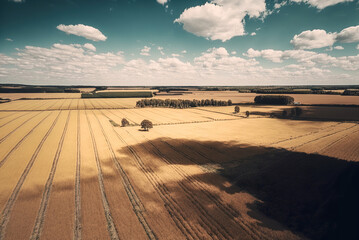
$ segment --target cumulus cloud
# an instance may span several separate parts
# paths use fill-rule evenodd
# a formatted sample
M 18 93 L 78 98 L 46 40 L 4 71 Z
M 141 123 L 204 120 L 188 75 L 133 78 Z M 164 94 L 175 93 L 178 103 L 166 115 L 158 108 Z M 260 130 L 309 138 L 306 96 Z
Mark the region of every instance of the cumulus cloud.
M 150 56 L 150 53 L 149 53 L 151 49 L 151 47 L 146 46 L 145 45 L 143 49 L 141 49 L 140 55 L 146 56 Z
M 294 38 L 289 42 L 297 49 L 312 49 L 326 47 L 331 47 L 327 50 L 332 51 L 332 45 L 336 42 L 351 43 L 359 41 L 359 25 L 356 26 L 352 26 L 344 29 L 339 33 L 333 32 L 335 33 L 328 33 L 324 30 L 320 29 L 308 30 L 294 36 Z
M 313 67 L 318 66 L 326 68 L 331 67 L 337 67 L 345 70 L 354 71 L 359 70 L 359 54 L 354 56 L 333 57 L 327 54 L 321 53 L 317 53 L 313 51 L 299 50 L 285 50 L 285 51 L 269 49 L 261 50 L 255 50 L 250 48 L 244 55 L 250 58 L 259 58 L 259 57 L 278 63 L 291 59 L 296 61 L 304 66 L 309 67 Z
M 22 49 L 17 49 L 17 55 L 11 55 L 0 54 L 0 75 L 3 81 L 22 82 L 28 81 L 34 84 L 75 84 L 96 84 L 100 78 L 103 85 L 203 85 L 251 85 L 264 84 L 268 85 L 279 84 L 288 84 L 288 80 L 293 84 L 300 84 L 304 81 L 314 84 L 328 84 L 336 82 L 343 84 L 352 84 L 358 81 L 359 55 L 354 56 L 336 57 L 305 50 L 292 50 L 282 51 L 270 49 L 260 50 L 249 49 L 246 54 L 247 57 L 239 57 L 228 53 L 227 48 L 211 48 L 189 61 L 180 60 L 176 57 L 163 57 L 156 59 L 141 58 L 125 61 L 122 52 L 114 53 L 98 53 L 88 50 L 84 45 L 76 44 L 63 44 L 57 43 L 48 48 L 28 46 Z M 265 68 L 256 58 L 265 57 L 274 61 L 283 61 L 280 67 Z M 341 68 L 347 71 L 346 73 L 341 70 L 336 73 L 334 68 Z
M 340 46 L 335 46 L 334 49 L 339 50 L 344 50 L 344 47 Z
M 161 55 L 165 55 L 165 53 L 163 51 L 164 48 L 160 46 L 156 49 L 160 52 Z
M 298 35 L 295 35 L 293 39 L 289 42 L 297 49 L 309 49 L 320 48 L 324 47 L 331 46 L 334 44 L 336 38 L 336 34 L 334 33 L 328 33 L 324 30 L 318 29 L 313 29 L 315 30 L 310 30 L 304 31 Z
M 169 0 L 155 0 L 160 4 L 165 5 L 168 1 Z
M 11 42 L 13 42 L 13 39 L 9 38 L 7 38 L 4 40 Z
M 186 54 L 187 52 L 188 51 L 184 50 L 180 52 L 183 54 Z
M 332 6 L 341 3 L 347 2 L 351 2 L 354 0 L 290 0 L 293 2 L 300 3 L 302 2 L 310 5 L 319 9 L 323 9 L 329 6 Z
M 93 51 L 96 51 L 96 48 L 93 44 L 87 43 L 83 45 L 86 49 Z
M 57 26 L 57 29 L 64 32 L 68 34 L 72 34 L 74 35 L 83 37 L 90 40 L 97 41 L 104 41 L 108 38 L 106 36 L 102 34 L 99 30 L 91 26 L 83 25 L 84 24 L 70 25 L 65 25 L 61 24 Z
M 242 1 L 232 0 L 213 0 L 203 5 L 192 7 L 184 10 L 184 11 L 174 22 L 182 24 L 184 29 L 186 31 L 205 38 L 213 40 L 220 40 L 224 42 L 236 36 L 240 36 L 245 35 L 244 24 L 244 19 L 247 15 L 251 18 L 258 18 L 264 15 L 266 10 L 265 0 L 246 0 Z
M 359 50 L 359 43 L 356 47 L 357 50 Z
M 359 25 L 355 26 L 352 26 L 344 29 L 340 32 L 337 35 L 336 40 L 341 42 L 348 43 L 358 42 L 359 40 Z
M 257 34 L 254 32 L 253 32 L 249 35 L 254 36 Z
M 24 0 L 9 0 L 9 1 L 17 3 L 21 3 L 26 1 Z

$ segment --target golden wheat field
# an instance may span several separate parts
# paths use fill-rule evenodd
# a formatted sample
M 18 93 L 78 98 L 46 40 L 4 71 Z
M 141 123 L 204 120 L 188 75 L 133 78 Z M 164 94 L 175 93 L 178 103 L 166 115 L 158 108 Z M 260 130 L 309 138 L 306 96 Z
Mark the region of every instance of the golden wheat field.
M 304 108 L 303 119 L 290 119 L 270 118 L 264 114 L 283 110 L 290 107 L 261 106 L 243 106 L 239 114 L 233 114 L 233 106 L 223 107 L 206 107 L 183 109 L 159 108 L 134 108 L 135 99 L 71 99 L 21 100 L 0 104 L 0 239 L 286 239 L 304 239 L 308 236 L 326 236 L 318 230 L 303 233 L 298 226 L 308 218 L 297 220 L 290 217 L 303 212 L 302 205 L 307 203 L 306 198 L 311 197 L 310 202 L 337 201 L 325 198 L 331 194 L 316 195 L 317 190 L 322 188 L 322 182 L 331 181 L 348 169 L 357 169 L 359 158 L 359 117 L 358 108 L 343 110 L 328 107 L 324 109 Z M 153 129 L 141 132 L 139 125 L 144 118 L 153 121 Z M 352 121 L 339 121 L 335 116 L 349 114 Z M 122 118 L 128 119 L 130 127 L 120 127 Z M 245 110 L 253 113 L 247 118 L 244 114 Z M 320 205 L 323 211 L 329 211 L 327 207 Z M 322 117 L 325 121 L 317 121 Z

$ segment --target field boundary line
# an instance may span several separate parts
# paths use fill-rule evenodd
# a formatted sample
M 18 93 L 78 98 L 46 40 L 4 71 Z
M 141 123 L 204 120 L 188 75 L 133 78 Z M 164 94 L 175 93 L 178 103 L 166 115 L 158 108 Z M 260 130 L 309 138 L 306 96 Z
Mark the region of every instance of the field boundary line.
M 66 121 L 64 129 L 60 139 L 50 172 L 49 176 L 46 182 L 45 187 L 41 201 L 40 207 L 38 212 L 30 239 L 33 240 L 38 240 L 40 237 L 42 230 L 45 216 L 52 187 L 53 180 L 56 172 L 58 161 L 60 157 L 65 137 L 68 127 L 70 116 L 70 110 L 69 112 Z
M 52 131 L 58 120 L 60 115 L 60 112 L 44 136 L 36 149 L 27 165 L 22 174 L 5 206 L 1 214 L 0 233 L 0 239 L 3 239 L 5 236 L 5 230 L 11 214 L 11 211 L 19 193 L 22 186 L 35 161 L 45 142 Z
M 12 153 L 20 146 L 23 141 L 24 143 L 24 139 L 25 141 L 29 135 L 41 124 L 45 119 L 51 115 L 51 113 L 50 113 L 46 116 L 39 122 L 17 143 L 6 155 L 0 162 L 0 168 L 2 167 L 7 160 L 11 154 Z
M 95 155 L 96 164 L 98 169 L 98 176 L 99 184 L 104 211 L 107 223 L 107 227 L 110 237 L 112 240 L 116 240 L 120 239 L 118 235 L 118 232 L 115 225 L 111 214 L 110 209 L 109 203 L 106 194 L 103 179 L 101 164 L 99 160 L 99 158 L 97 146 L 92 127 L 88 117 L 87 111 L 85 111 L 86 117 L 89 127 L 91 137 L 94 151 Z

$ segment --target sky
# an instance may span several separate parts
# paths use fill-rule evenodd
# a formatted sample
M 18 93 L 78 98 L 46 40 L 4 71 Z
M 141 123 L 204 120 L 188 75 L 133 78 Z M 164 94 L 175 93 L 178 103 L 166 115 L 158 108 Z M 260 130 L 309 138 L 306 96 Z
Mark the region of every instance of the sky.
M 150 0 L 0 0 L 0 83 L 9 83 L 47 85 L 98 85 L 121 86 L 194 86 L 292 85 L 359 85 L 359 0 Z

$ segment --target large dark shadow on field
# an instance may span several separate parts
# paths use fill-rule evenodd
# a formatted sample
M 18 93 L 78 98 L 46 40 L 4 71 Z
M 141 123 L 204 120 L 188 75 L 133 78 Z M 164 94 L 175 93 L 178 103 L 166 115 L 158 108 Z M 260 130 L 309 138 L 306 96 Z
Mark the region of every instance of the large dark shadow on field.
M 252 204 L 248 207 L 253 210 L 250 214 L 253 218 L 257 218 L 263 226 L 274 229 L 275 227 L 256 213 L 258 209 L 266 215 L 276 220 L 290 229 L 312 239 L 359 239 L 359 163 L 346 161 L 321 155 L 287 151 L 288 150 L 257 146 L 211 141 L 195 141 L 184 139 L 176 139 L 160 138 L 151 141 L 172 164 L 201 165 L 204 170 L 209 166 L 217 166 L 217 173 L 208 172 L 195 176 L 202 181 L 214 185 L 231 194 L 242 191 L 246 191 L 262 200 Z M 213 175 L 218 173 L 224 176 L 237 186 L 229 187 L 222 182 L 213 182 Z M 154 150 L 148 157 L 158 157 Z M 141 148 L 141 145 L 131 145 L 134 149 Z M 178 149 L 175 154 L 173 149 Z M 165 145 L 172 146 L 166 148 Z

